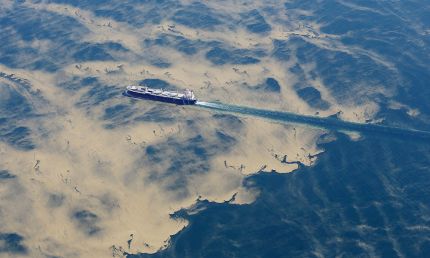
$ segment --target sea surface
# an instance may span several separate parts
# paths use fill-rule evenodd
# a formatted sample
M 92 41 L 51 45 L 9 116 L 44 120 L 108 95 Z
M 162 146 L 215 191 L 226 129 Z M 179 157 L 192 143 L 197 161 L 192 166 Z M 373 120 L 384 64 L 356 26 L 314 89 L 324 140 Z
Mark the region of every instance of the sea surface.
M 140 255 L 128 257 L 330 257 L 425 257 L 430 252 L 429 225 L 430 180 L 428 174 L 430 167 L 430 143 L 426 142 L 404 140 L 396 138 L 368 136 L 362 141 L 352 141 L 344 135 L 335 133 L 337 141 L 321 144 L 326 151 L 320 156 L 316 165 L 312 167 L 303 167 L 291 174 L 262 173 L 249 177 L 245 183 L 248 187 L 254 187 L 260 189 L 260 195 L 254 203 L 247 205 L 235 205 L 228 203 L 214 203 L 203 201 L 197 203 L 199 214 L 188 214 L 186 209 L 173 215 L 190 220 L 190 225 L 172 238 L 169 248 L 152 255 Z
M 36 0 L 18 1 L 0 0 L 0 257 L 167 257 L 218 258 L 351 257 L 423 258 L 430 256 L 430 0 L 383 1 L 379 0 L 197 1 L 173 0 Z M 194 106 L 180 106 L 128 98 L 122 94 L 127 85 L 141 85 L 172 90 L 193 89 L 200 101 Z

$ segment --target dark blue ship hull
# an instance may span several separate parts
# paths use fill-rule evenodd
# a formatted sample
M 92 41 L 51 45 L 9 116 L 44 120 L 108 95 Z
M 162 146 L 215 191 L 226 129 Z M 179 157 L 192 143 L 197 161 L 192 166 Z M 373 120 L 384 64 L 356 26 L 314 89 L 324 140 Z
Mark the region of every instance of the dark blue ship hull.
M 176 104 L 179 105 L 192 105 L 196 103 L 197 101 L 198 100 L 194 100 L 180 99 L 162 96 L 154 96 L 156 95 L 138 93 L 131 91 L 126 91 L 124 94 L 127 96 L 137 98 L 146 99 L 163 102 Z

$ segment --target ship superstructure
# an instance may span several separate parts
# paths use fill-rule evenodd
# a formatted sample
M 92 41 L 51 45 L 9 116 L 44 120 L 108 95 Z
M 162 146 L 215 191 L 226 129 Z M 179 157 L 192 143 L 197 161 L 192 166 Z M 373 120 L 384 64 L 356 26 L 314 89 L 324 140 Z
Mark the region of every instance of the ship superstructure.
M 148 99 L 165 102 L 178 104 L 179 105 L 191 105 L 196 104 L 197 100 L 192 90 L 186 89 L 182 92 L 172 91 L 166 91 L 168 90 L 150 88 L 145 86 L 136 86 L 130 85 L 132 86 L 127 86 L 126 94 L 133 97 Z

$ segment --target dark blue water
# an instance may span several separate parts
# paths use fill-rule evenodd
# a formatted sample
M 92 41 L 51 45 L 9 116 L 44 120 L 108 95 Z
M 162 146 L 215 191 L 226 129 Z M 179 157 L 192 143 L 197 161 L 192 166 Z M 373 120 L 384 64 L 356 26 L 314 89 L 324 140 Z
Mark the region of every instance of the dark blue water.
M 0 232 L 0 254 L 5 253 L 11 255 L 11 257 L 24 255 L 27 254 L 27 249 L 23 244 L 23 242 L 24 238 L 20 235 L 16 233 L 6 233 Z
M 344 130 L 349 131 L 353 131 L 368 134 L 379 135 L 391 137 L 410 138 L 430 140 L 430 132 L 406 128 L 392 127 L 383 125 L 348 122 L 333 118 L 329 118 L 301 115 L 287 112 L 259 109 L 250 107 L 238 106 L 220 103 L 206 102 L 196 102 L 197 106 L 213 110 L 224 112 L 260 117 L 282 122 L 303 124 L 336 131 L 340 131 Z

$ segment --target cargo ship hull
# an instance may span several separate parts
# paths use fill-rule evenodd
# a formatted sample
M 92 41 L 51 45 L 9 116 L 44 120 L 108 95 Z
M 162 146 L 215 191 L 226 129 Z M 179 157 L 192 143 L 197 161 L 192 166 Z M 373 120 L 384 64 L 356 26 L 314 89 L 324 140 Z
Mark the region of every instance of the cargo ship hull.
M 151 100 L 175 104 L 180 105 L 193 105 L 198 101 L 195 97 L 193 92 L 189 90 L 184 91 L 184 93 L 180 93 L 167 91 L 164 91 L 160 89 L 153 89 L 146 87 L 133 86 L 129 86 L 125 92 L 125 95 L 136 98 L 146 99 Z
M 196 103 L 198 101 L 196 100 L 192 100 L 173 98 L 163 96 L 151 95 L 152 94 L 139 93 L 131 91 L 126 91 L 126 95 L 127 95 L 131 97 L 145 99 L 163 102 L 176 104 L 179 105 L 192 105 Z

